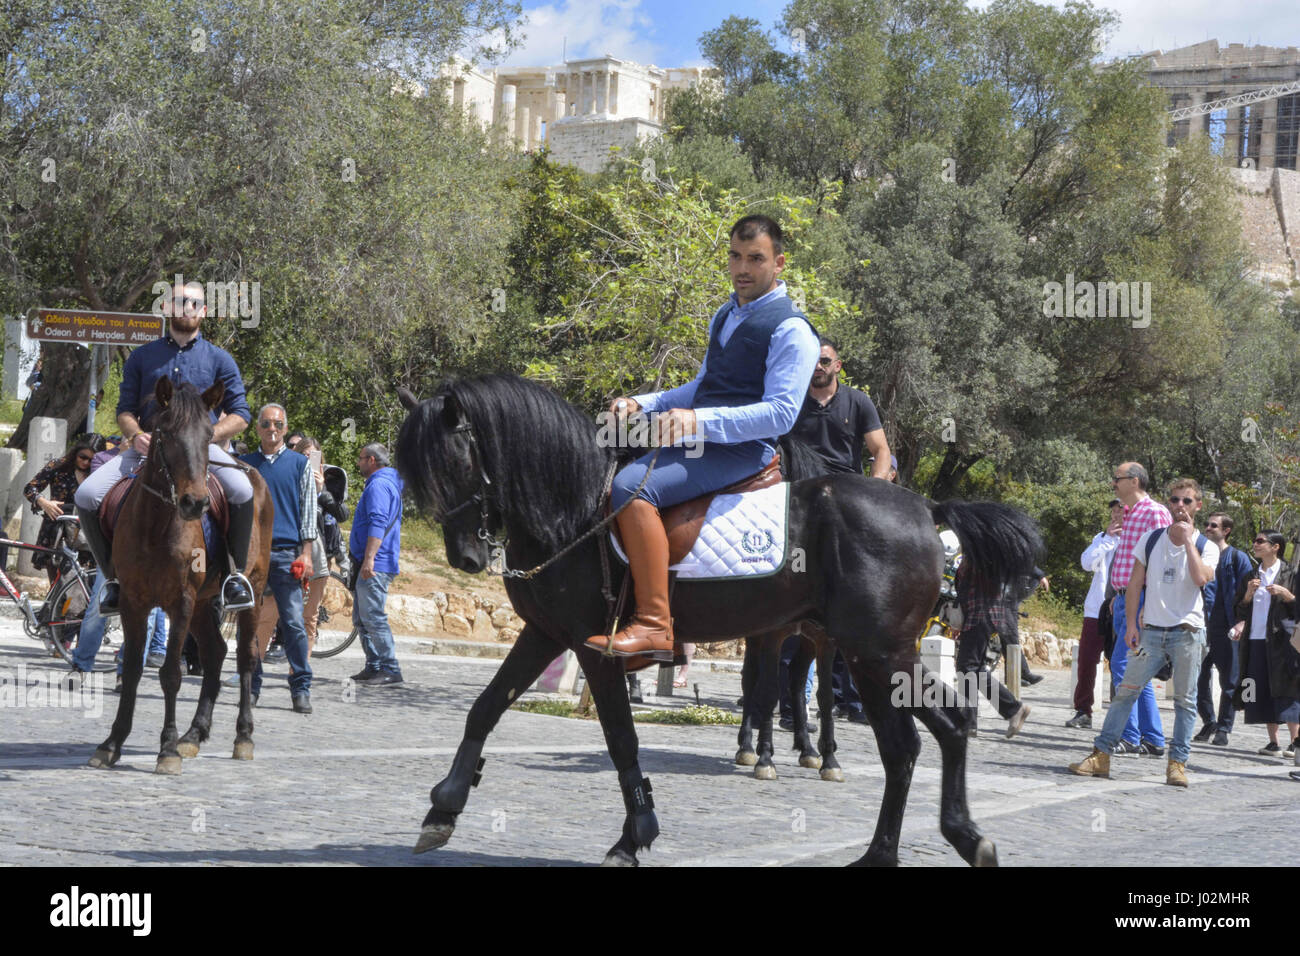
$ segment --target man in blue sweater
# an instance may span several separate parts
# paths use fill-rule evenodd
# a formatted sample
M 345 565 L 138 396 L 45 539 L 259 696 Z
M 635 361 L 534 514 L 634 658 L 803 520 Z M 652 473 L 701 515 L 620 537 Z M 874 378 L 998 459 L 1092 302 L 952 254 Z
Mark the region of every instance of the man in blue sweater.
M 241 456 L 241 460 L 255 468 L 265 481 L 274 506 L 274 520 L 268 581 L 283 627 L 283 645 L 290 668 L 289 684 L 294 712 L 306 714 L 313 712 L 309 694 L 312 676 L 309 660 L 308 641 L 303 619 L 303 580 L 310 580 L 313 571 L 311 554 L 312 544 L 317 535 L 317 498 L 314 480 L 306 457 L 288 448 L 284 441 L 287 424 L 286 410 L 278 404 L 267 404 L 260 410 L 257 423 L 260 445 L 258 451 Z M 275 621 L 264 603 L 262 619 L 272 626 L 259 628 L 259 652 L 251 689 L 255 705 L 260 694 L 262 679 L 261 661 Z M 292 569 L 296 561 L 302 562 L 303 573 L 296 577 Z
M 395 644 L 385 610 L 388 588 L 399 572 L 401 518 L 404 483 L 390 463 L 388 452 L 382 444 L 374 443 L 364 447 L 359 454 L 357 466 L 367 481 L 354 513 L 349 542 L 350 559 L 359 567 L 355 588 L 353 624 L 360 629 L 360 638 L 366 658 L 366 667 L 351 679 L 366 686 L 384 686 L 402 683 L 403 679 L 395 653 Z
M 623 468 L 614 478 L 610 505 L 616 509 L 629 502 L 616 519 L 634 584 L 635 615 L 613 638 L 603 634 L 590 637 L 586 645 L 621 656 L 651 655 L 671 660 L 674 646 L 668 591 L 668 541 L 659 510 L 740 481 L 762 470 L 775 456 L 774 441 L 791 430 L 802 407 L 820 352 L 818 333 L 789 298 L 779 276 L 785 265 L 781 226 L 766 216 L 743 217 L 730 229 L 729 272 L 735 292 L 710 321 L 708 350 L 695 380 L 666 391 L 616 399 L 609 410 L 618 417 L 644 411 L 654 417 L 661 451 L 647 480 L 651 452 Z

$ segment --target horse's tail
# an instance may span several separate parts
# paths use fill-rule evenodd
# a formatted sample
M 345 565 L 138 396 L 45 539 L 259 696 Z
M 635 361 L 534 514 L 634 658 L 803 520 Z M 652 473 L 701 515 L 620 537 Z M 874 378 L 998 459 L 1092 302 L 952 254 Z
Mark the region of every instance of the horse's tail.
M 825 475 L 828 470 L 825 460 L 818 452 L 806 443 L 787 434 L 778 440 L 782 458 L 781 469 L 783 481 L 796 481 Z
M 936 524 L 945 523 L 955 532 L 962 546 L 962 566 L 969 568 L 969 585 L 990 596 L 1008 585 L 1019 585 L 1024 578 L 1030 576 L 1045 549 L 1036 522 L 1024 512 L 999 503 L 951 500 L 941 503 L 931 502 L 930 507 Z

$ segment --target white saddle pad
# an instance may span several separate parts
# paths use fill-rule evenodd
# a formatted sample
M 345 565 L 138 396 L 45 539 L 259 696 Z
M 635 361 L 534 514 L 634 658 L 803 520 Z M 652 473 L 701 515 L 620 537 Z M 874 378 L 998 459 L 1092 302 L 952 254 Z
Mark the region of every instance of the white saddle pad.
M 679 563 L 670 567 L 682 579 L 704 580 L 774 575 L 785 564 L 789 482 L 783 482 L 762 490 L 740 494 L 718 494 L 711 502 L 702 528 L 689 554 Z M 626 564 L 626 556 L 611 533 L 611 540 L 618 555 Z

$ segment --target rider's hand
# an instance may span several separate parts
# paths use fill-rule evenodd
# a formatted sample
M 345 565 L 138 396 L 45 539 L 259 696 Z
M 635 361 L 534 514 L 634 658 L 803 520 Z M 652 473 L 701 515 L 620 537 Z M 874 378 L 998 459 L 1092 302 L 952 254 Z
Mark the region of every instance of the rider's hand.
M 62 505 L 58 502 L 43 498 L 37 498 L 37 505 L 42 511 L 46 517 L 52 520 L 64 514 Z
M 612 401 L 608 411 L 619 419 L 629 416 L 634 415 L 640 411 L 641 407 L 637 401 L 631 397 L 623 396 Z
M 667 412 L 661 413 L 657 416 L 658 439 L 660 446 L 671 446 L 675 444 L 681 439 L 693 437 L 696 433 L 697 424 L 695 411 L 690 409 L 672 409 Z
M 143 431 L 136 434 L 131 441 L 131 448 L 139 454 L 143 456 L 147 455 L 151 438 L 151 434 Z

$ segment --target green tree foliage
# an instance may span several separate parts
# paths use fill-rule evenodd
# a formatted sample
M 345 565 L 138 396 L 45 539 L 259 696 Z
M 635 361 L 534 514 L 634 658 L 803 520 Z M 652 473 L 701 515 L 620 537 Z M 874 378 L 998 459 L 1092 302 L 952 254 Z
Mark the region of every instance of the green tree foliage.
M 5 92 L 0 104 L 0 199 L 6 211 L 0 237 L 0 309 L 23 311 L 35 304 L 146 312 L 158 283 L 178 273 L 202 281 L 260 282 L 263 327 L 211 324 L 209 331 L 244 360 L 252 389 L 277 393 L 293 381 L 328 382 L 313 429 L 339 432 L 323 415 L 352 408 L 363 428 L 380 427 L 370 403 L 380 388 L 427 373 L 429 359 L 414 352 L 461 338 L 485 312 L 490 287 L 505 281 L 492 256 L 504 246 L 500 157 L 460 123 L 438 94 L 438 66 L 455 50 L 512 43 L 517 5 L 505 0 L 463 2 L 319 0 L 291 4 L 272 0 L 141 0 L 132 4 L 13 0 L 0 13 L 0 52 L 4 55 Z M 68 415 L 85 386 L 72 346 L 53 346 L 46 354 L 60 372 L 27 413 Z M 289 376 L 278 363 L 298 362 L 294 355 L 318 355 Z

